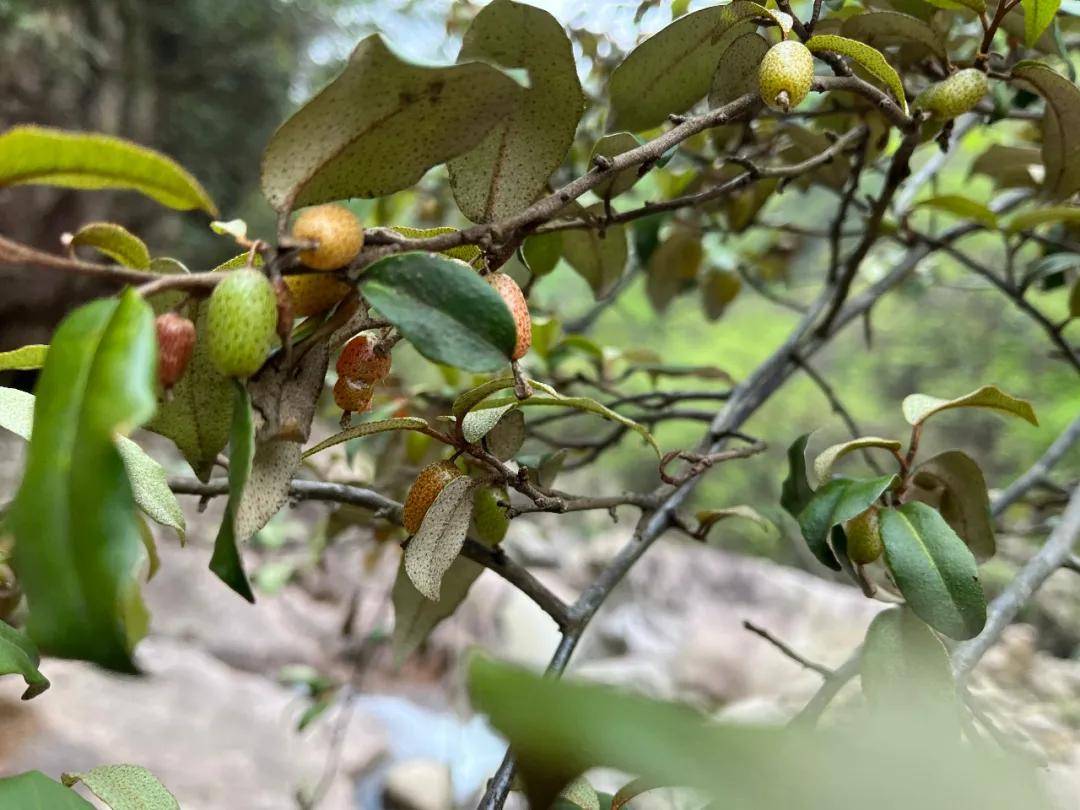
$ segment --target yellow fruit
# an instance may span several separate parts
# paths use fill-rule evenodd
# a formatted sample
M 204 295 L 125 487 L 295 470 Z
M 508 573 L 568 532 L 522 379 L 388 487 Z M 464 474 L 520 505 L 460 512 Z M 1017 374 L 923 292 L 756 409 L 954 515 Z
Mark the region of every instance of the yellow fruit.
M 317 242 L 315 249 L 301 251 L 298 255 L 303 264 L 315 270 L 334 270 L 345 266 L 355 259 L 363 246 L 365 231 L 353 213 L 343 206 L 335 204 L 328 204 L 307 209 L 300 214 L 293 225 L 292 234 L 295 239 Z
M 762 58 L 758 71 L 759 91 L 762 99 L 769 107 L 785 112 L 799 105 L 806 97 L 810 89 L 814 74 L 813 56 L 806 46 L 796 40 L 784 40 L 771 47 Z
M 515 324 L 517 338 L 510 359 L 515 360 L 519 359 L 526 354 L 532 343 L 531 319 L 527 302 L 519 285 L 509 276 L 504 273 L 494 273 L 487 276 L 487 281 L 501 297 L 513 316 Z
M 428 465 L 420 472 L 409 490 L 403 509 L 403 525 L 410 534 L 415 534 L 419 529 L 428 510 L 448 483 L 465 474 L 450 461 L 445 460 Z
M 335 277 L 321 273 L 304 274 L 284 276 L 284 281 L 290 293 L 292 302 L 292 313 L 294 317 L 307 317 L 325 312 L 344 298 L 352 289 L 351 285 Z
M 985 72 L 972 68 L 961 70 L 944 80 L 927 87 L 916 99 L 916 105 L 930 113 L 935 118 L 944 120 L 951 119 L 971 110 L 984 97 L 988 90 L 988 82 Z
M 845 523 L 844 528 L 847 541 L 847 555 L 852 562 L 860 565 L 870 563 L 879 558 L 884 550 L 879 520 L 879 510 L 875 505 L 871 507 Z

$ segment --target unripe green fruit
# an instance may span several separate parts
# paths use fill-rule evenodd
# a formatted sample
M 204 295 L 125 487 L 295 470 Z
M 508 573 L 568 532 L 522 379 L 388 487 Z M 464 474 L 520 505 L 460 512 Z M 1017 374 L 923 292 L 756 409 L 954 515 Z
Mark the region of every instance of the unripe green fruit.
M 242 269 L 231 272 L 216 286 L 209 300 L 207 315 L 207 330 L 208 350 L 211 362 L 223 375 L 244 378 L 251 376 L 261 367 L 267 356 L 275 338 L 277 321 L 277 298 L 271 282 L 259 271 L 252 269 Z
M 509 500 L 507 492 L 501 489 L 485 486 L 477 490 L 474 497 L 473 523 L 479 540 L 488 545 L 495 545 L 502 541 L 506 534 L 510 522 L 504 508 L 499 504 L 500 499 L 505 502 Z
M 846 551 L 849 558 L 853 563 L 862 565 L 871 563 L 880 557 L 884 549 L 880 528 L 879 511 L 876 506 L 872 506 L 844 524 L 844 529 L 847 541 Z
M 517 360 L 524 356 L 530 348 L 532 341 L 531 318 L 526 300 L 520 287 L 509 275 L 499 272 L 487 276 L 487 281 L 501 297 L 513 316 L 517 336 L 515 345 L 510 357 L 511 360 Z
M 985 72 L 972 68 L 961 70 L 944 80 L 927 87 L 916 99 L 916 105 L 930 113 L 937 119 L 951 119 L 969 111 L 984 97 L 988 90 L 988 82 Z
M 353 336 L 343 347 L 336 364 L 336 369 L 339 376 L 347 377 L 352 381 L 373 384 L 382 380 L 389 374 L 392 361 L 390 355 L 379 351 L 377 342 L 365 334 Z
M 362 248 L 364 240 L 364 230 L 354 214 L 342 205 L 328 204 L 307 209 L 301 213 L 293 225 L 292 234 L 295 239 L 317 242 L 315 249 L 300 251 L 299 258 L 302 263 L 315 270 L 334 270 L 350 263 Z
M 448 483 L 465 474 L 448 459 L 428 465 L 420 472 L 409 490 L 403 508 L 403 525 L 410 534 L 415 534 L 420 528 L 424 518 L 433 503 Z
M 787 111 L 799 105 L 809 93 L 814 74 L 813 56 L 806 46 L 796 40 L 784 40 L 771 47 L 762 58 L 758 73 L 760 95 L 765 104 L 776 110 Z

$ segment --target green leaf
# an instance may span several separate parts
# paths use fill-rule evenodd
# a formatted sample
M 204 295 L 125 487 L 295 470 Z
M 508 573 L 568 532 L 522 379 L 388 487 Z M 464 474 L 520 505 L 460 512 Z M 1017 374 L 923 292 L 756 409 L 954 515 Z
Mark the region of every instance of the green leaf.
M 416 588 L 423 596 L 435 602 L 439 601 L 442 579 L 463 548 L 473 511 L 473 496 L 477 483 L 467 476 L 460 476 L 446 484 L 425 515 L 418 531 L 409 541 L 405 549 L 404 562 L 405 571 Z
M 1080 278 L 1073 283 L 1070 293 L 1069 300 L 1069 311 L 1070 317 L 1075 318 L 1080 317 Z
M 983 204 L 962 195 L 940 195 L 925 199 L 916 204 L 915 209 L 930 209 L 950 213 L 962 218 L 969 219 L 990 230 L 997 229 L 998 221 L 996 214 Z
M 975 407 L 991 409 L 1018 417 L 1038 427 L 1038 420 L 1030 403 L 1006 394 L 995 386 L 987 385 L 963 396 L 950 400 L 942 399 L 923 394 L 911 394 L 902 401 L 902 412 L 907 422 L 913 426 L 922 423 L 932 415 L 945 410 L 962 407 Z
M 197 337 L 192 357 L 182 377 L 173 387 L 170 396 L 159 404 L 158 412 L 146 428 L 172 440 L 201 480 L 208 480 L 217 457 L 228 442 L 234 397 L 230 380 L 219 372 L 210 360 L 206 335 L 206 302 L 191 303 L 187 315 L 196 323 Z
M 393 225 L 390 229 L 407 238 L 415 239 L 432 237 L 449 233 L 459 233 L 459 229 L 448 226 L 441 226 L 429 228 L 417 228 L 400 225 Z M 441 254 L 470 264 L 476 262 L 482 255 L 479 247 L 475 245 L 462 245 L 439 252 Z
M 0 135 L 0 186 L 32 184 L 81 189 L 127 189 L 140 192 L 166 206 L 179 210 L 200 209 L 217 217 L 217 208 L 198 181 L 174 161 L 158 152 L 119 138 L 99 134 L 71 132 L 38 126 L 16 126 Z
M 325 449 L 350 440 L 383 432 L 398 430 L 408 430 L 423 431 L 429 427 L 427 420 L 416 417 L 401 417 L 363 423 L 353 426 L 330 437 L 304 451 L 302 457 L 307 458 Z
M 810 486 L 806 472 L 806 466 L 805 453 L 810 433 L 799 436 L 789 447 L 787 453 L 789 472 L 782 484 L 780 504 L 789 514 L 796 519 L 813 497 L 813 490 Z
M 1061 0 L 1021 0 L 1021 4 L 1024 14 L 1024 34 L 1025 44 L 1029 47 L 1034 47 L 1044 32 L 1048 28 L 1061 5 Z
M 820 453 L 814 461 L 814 471 L 820 485 L 829 479 L 833 465 L 842 457 L 854 451 L 869 448 L 879 448 L 891 451 L 899 451 L 902 446 L 899 441 L 877 437 L 861 437 L 856 439 L 832 445 Z
M 567 808 L 576 808 L 580 810 L 600 810 L 600 802 L 597 792 L 585 778 L 579 777 L 566 786 L 560 794 L 557 801 L 553 806 L 553 810 L 567 810 Z
M 1042 158 L 1038 149 L 1030 147 L 1019 147 L 996 144 L 987 148 L 971 165 L 971 173 L 984 175 L 992 179 L 998 188 L 1036 188 L 1043 176 Z
M 714 321 L 721 317 L 731 303 L 738 295 L 742 287 L 742 280 L 738 273 L 728 270 L 711 269 L 705 275 L 701 283 L 701 293 L 703 305 L 707 320 Z
M 877 48 L 914 43 L 921 46 L 945 63 L 949 62 L 946 46 L 940 35 L 931 25 L 916 17 L 896 11 L 874 11 L 855 15 L 843 21 L 840 31 L 844 36 Z
M 1016 233 L 1050 223 L 1064 223 L 1074 225 L 1080 223 L 1080 207 L 1053 206 L 1022 212 L 1011 217 L 1004 229 L 1010 233 Z
M 828 545 L 828 536 L 833 527 L 853 518 L 875 503 L 882 494 L 897 483 L 898 479 L 896 475 L 885 475 L 871 479 L 855 479 L 839 478 L 833 479 L 817 490 L 797 518 L 805 540 L 813 555 L 826 566 L 835 570 L 840 570 L 840 566 Z
M 603 235 L 593 228 L 567 230 L 562 233 L 563 256 L 573 269 L 589 283 L 595 298 L 600 299 L 609 294 L 623 275 L 628 259 L 628 252 L 625 227 L 620 224 L 605 228 Z M 602 216 L 602 206 L 595 206 L 589 209 L 590 214 Z
M 700 233 L 685 227 L 674 228 L 650 257 L 647 267 L 646 292 L 651 303 L 658 312 L 663 312 L 674 298 L 695 284 L 704 253 Z
M 0 807 L 9 808 L 13 810 L 94 810 L 94 806 L 80 797 L 77 793 L 37 771 L 32 771 L 0 779 Z
M 133 441 L 126 437 L 118 436 L 116 443 L 128 477 L 136 504 L 150 517 L 160 524 L 175 529 L 183 540 L 185 530 L 185 519 L 175 496 L 168 487 L 164 469 Z M 30 439 L 34 414 L 34 396 L 18 389 L 0 388 L 0 428 L 7 429 L 26 440 Z
M 562 232 L 554 232 L 534 235 L 527 238 L 522 247 L 522 251 L 526 265 L 531 273 L 535 276 L 543 276 L 553 271 L 562 255 Z
M 980 14 L 986 11 L 986 5 L 985 0 L 924 0 L 929 4 L 938 8 L 953 10 L 965 8 L 974 12 Z
M 636 47 L 613 72 L 608 87 L 612 110 L 610 125 L 633 131 L 645 130 L 666 122 L 668 114 L 684 112 L 708 93 L 718 61 L 730 43 L 746 31 L 739 23 L 756 18 L 775 22 L 790 29 L 790 21 L 756 3 L 738 0 L 727 5 L 709 7 L 683 16 Z
M 959 450 L 950 450 L 937 455 L 917 466 L 913 472 L 914 485 L 933 498 L 917 498 L 937 508 L 945 520 L 965 543 L 979 562 L 984 562 L 994 556 L 996 547 L 987 488 L 983 473 L 975 461 Z
M 726 105 L 744 94 L 755 91 L 758 86 L 758 69 L 762 59 L 770 46 L 768 40 L 756 32 L 752 24 L 740 24 L 737 28 L 740 32 L 721 55 L 715 69 L 708 97 L 709 107 L 714 109 Z
M 895 70 L 878 50 L 864 43 L 842 36 L 825 34 L 812 36 L 805 44 L 811 52 L 829 51 L 851 58 L 889 88 L 905 114 L 908 109 L 902 81 Z
M 248 225 L 245 220 L 237 218 L 227 221 L 212 221 L 209 226 L 212 232 L 219 235 L 231 236 L 236 242 L 243 242 L 247 240 Z
M 26 688 L 22 696 L 22 700 L 30 700 L 48 689 L 51 682 L 37 669 L 40 662 L 37 648 L 29 638 L 4 621 L 0 619 L 0 675 L 20 675 L 25 682 Z
M 895 607 L 878 613 L 868 629 L 859 659 L 862 690 L 871 706 L 888 708 L 894 711 L 918 711 L 924 720 L 945 719 L 941 716 L 951 711 L 954 724 L 957 718 L 956 711 L 959 707 L 948 653 L 941 641 L 925 623 L 906 607 Z
M 133 572 L 141 551 L 140 531 L 131 486 L 113 437 L 143 424 L 154 412 L 156 345 L 152 310 L 134 291 L 128 290 L 118 299 L 97 300 L 71 313 L 56 331 L 37 389 L 37 403 L 23 481 L 12 507 L 8 523 L 16 539 L 15 562 L 31 610 L 27 624 L 29 635 L 46 654 L 88 660 L 116 670 L 133 672 L 124 604 L 138 594 Z
M 176 799 L 168 790 L 149 770 L 137 765 L 122 764 L 97 767 L 82 773 L 64 773 L 61 781 L 70 788 L 80 781 L 111 810 L 180 810 L 180 806 Z
M 404 335 L 422 355 L 432 361 L 475 371 L 489 371 L 507 364 L 516 340 L 516 329 L 513 318 L 500 297 L 477 273 L 463 263 L 440 256 L 417 251 L 384 258 L 372 264 L 362 277 L 362 292 L 372 305 Z
M 514 409 L 502 416 L 494 426 L 489 430 L 484 438 L 484 444 L 490 453 L 500 460 L 505 461 L 515 456 L 524 442 L 526 435 L 524 414 L 520 410 Z
M 772 522 L 765 518 L 753 507 L 746 505 L 738 505 L 719 509 L 703 510 L 695 513 L 701 531 L 705 532 L 720 521 L 735 517 L 751 521 L 759 526 L 762 530 L 767 531 L 773 526 Z
M 474 59 L 491 62 L 505 68 L 527 68 L 530 84 L 517 106 L 503 115 L 478 146 L 448 162 L 451 188 L 461 211 L 473 222 L 491 222 L 523 211 L 540 196 L 553 172 L 559 168 L 572 142 L 585 103 L 570 42 L 560 23 L 545 10 L 509 0 L 494 0 L 476 15 L 465 35 L 458 61 Z
M 44 364 L 48 350 L 48 345 L 32 344 L 17 349 L 5 352 L 0 352 L 0 371 L 15 370 L 32 370 L 41 368 Z
M 598 156 L 613 158 L 623 153 L 637 148 L 645 142 L 630 132 L 623 131 L 608 134 L 602 137 L 594 146 L 590 155 L 590 165 L 594 165 L 594 159 Z M 618 196 L 631 188 L 640 178 L 638 167 L 634 166 L 623 170 L 595 186 L 593 190 L 596 195 L 606 200 Z
M 379 197 L 414 185 L 429 168 L 472 149 L 519 104 L 521 87 L 505 73 L 489 65 L 476 62 L 444 67 L 431 67 L 407 63 L 391 51 L 376 33 L 359 42 L 343 72 L 275 131 L 263 155 L 261 183 L 264 194 L 278 212 L 298 207 L 353 197 Z
M 392 643 L 394 664 L 397 668 L 416 650 L 440 623 L 451 615 L 464 600 L 473 583 L 485 569 L 477 563 L 459 554 L 453 561 L 442 577 L 438 601 L 433 601 L 419 592 L 413 584 L 405 570 L 404 559 L 400 564 L 392 591 L 392 601 L 394 609 L 394 625 Z
M 238 546 L 241 539 L 236 533 L 236 514 L 251 472 L 255 450 L 255 430 L 249 396 L 242 383 L 234 381 L 234 401 L 229 442 L 230 447 L 228 477 L 229 489 L 228 500 L 216 538 L 209 567 L 224 583 L 249 602 L 254 603 L 254 595 L 244 570 Z
M 1022 61 L 1013 66 L 1012 76 L 1031 88 L 1045 99 L 1046 103 L 1042 126 L 1042 155 L 1045 172 L 1043 187 L 1046 194 L 1053 199 L 1064 199 L 1080 190 L 1080 88 L 1042 62 Z
M 984 627 L 986 616 L 986 600 L 979 583 L 975 559 L 970 551 L 937 511 L 924 503 L 910 502 L 896 508 L 882 509 L 880 519 L 886 561 L 896 583 L 911 609 L 927 624 L 953 639 L 967 639 L 976 636 Z
M 141 270 L 149 269 L 151 261 L 149 250 L 143 241 L 120 225 L 108 222 L 95 222 L 82 226 L 75 233 L 64 239 L 65 245 L 72 251 L 79 247 L 91 247 L 123 266 Z

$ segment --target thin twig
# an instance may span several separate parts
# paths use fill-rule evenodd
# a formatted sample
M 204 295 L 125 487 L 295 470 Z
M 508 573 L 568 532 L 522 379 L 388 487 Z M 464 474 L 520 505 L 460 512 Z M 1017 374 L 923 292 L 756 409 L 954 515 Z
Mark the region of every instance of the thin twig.
M 827 679 L 835 676 L 835 672 L 831 669 L 808 659 L 804 657 L 764 628 L 759 626 L 748 620 L 744 620 L 742 624 L 745 629 L 759 636 L 771 644 L 783 654 L 805 668 L 814 671 Z

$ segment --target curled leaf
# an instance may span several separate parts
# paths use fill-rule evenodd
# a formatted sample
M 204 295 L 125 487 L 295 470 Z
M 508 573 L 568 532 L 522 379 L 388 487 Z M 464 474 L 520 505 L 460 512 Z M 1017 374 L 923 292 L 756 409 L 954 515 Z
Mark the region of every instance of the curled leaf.
M 1008 395 L 995 386 L 989 384 L 963 396 L 947 400 L 923 394 L 911 394 L 902 401 L 902 412 L 907 422 L 912 425 L 920 424 L 934 414 L 951 409 L 963 407 L 971 407 L 986 408 L 1021 418 L 1034 426 L 1038 426 L 1038 421 L 1033 408 L 1029 402 Z

